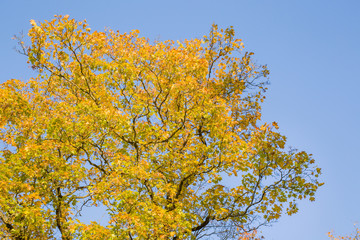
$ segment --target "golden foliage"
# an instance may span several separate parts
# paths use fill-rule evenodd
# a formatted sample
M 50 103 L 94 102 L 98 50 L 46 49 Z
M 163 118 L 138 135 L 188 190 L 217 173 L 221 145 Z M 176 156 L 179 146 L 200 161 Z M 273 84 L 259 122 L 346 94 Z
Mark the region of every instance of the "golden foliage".
M 268 71 L 266 66 L 257 66 L 252 60 L 253 53 L 243 52 L 243 45 L 240 39 L 236 39 L 232 27 L 222 31 L 215 25 L 204 39 L 185 40 L 181 42 L 159 41 L 153 43 L 139 36 L 138 30 L 123 34 L 109 30 L 104 32 L 92 31 L 84 21 L 78 22 L 68 16 L 58 16 L 53 20 L 37 24 L 33 19 L 28 35 L 32 41 L 29 46 L 22 46 L 37 76 L 25 82 L 10 80 L 0 85 L 0 120 L 2 148 L 0 158 L 0 231 L 3 238 L 26 239 L 52 239 L 59 233 L 64 239 L 194 239 L 213 234 L 227 238 L 237 239 L 241 232 L 248 231 L 278 219 L 283 213 L 292 214 L 297 212 L 296 200 L 308 197 L 312 200 L 320 184 L 317 179 L 320 173 L 311 156 L 303 151 L 284 151 L 286 138 L 277 132 L 277 123 L 259 125 Z M 85 204 L 106 206 L 110 221 L 106 227 L 95 222 L 88 224 L 79 221 L 79 212 Z
M 360 238 L 360 230 L 359 228 L 355 226 L 355 231 L 352 235 L 344 236 L 337 236 L 332 233 L 334 232 L 329 232 L 328 235 L 331 240 L 359 240 Z

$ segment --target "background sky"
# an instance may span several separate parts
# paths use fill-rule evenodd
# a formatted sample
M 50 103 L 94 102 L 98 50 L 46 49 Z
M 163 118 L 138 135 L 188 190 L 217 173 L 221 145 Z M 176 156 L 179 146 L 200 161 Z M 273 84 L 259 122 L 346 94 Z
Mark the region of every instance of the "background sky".
M 313 154 L 317 164 L 324 170 L 321 180 L 326 183 L 317 193 L 315 202 L 301 201 L 299 213 L 289 217 L 285 216 L 272 226 L 260 230 L 267 240 L 318 240 L 327 239 L 327 232 L 333 230 L 339 234 L 351 233 L 354 229 L 353 224 L 360 220 L 360 159 L 359 155 L 360 113 L 360 45 L 360 0 L 224 0 L 220 1 L 204 0 L 163 1 L 79 0 L 46 0 L 0 0 L 0 47 L 0 83 L 12 78 L 25 80 L 34 75 L 26 62 L 26 58 L 13 50 L 17 43 L 11 37 L 22 31 L 26 34 L 30 27 L 29 20 L 43 21 L 52 19 L 54 14 L 67 15 L 78 20 L 86 19 L 92 30 L 102 31 L 106 27 L 123 32 L 128 32 L 133 29 L 140 29 L 140 35 L 152 39 L 164 39 L 182 40 L 192 38 L 199 38 L 208 33 L 212 23 L 217 23 L 221 27 L 234 26 L 237 37 L 243 39 L 246 49 L 255 53 L 255 58 L 259 64 L 267 64 L 270 70 L 270 84 L 266 101 L 263 106 L 263 119 L 268 122 L 277 121 L 283 134 L 287 136 L 290 145 Z

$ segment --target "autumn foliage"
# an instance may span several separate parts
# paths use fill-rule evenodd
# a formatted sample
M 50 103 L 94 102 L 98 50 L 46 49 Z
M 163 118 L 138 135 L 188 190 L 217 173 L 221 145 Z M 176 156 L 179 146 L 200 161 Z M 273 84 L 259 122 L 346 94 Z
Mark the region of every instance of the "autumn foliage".
M 123 34 L 108 29 L 104 32 L 92 31 L 85 22 L 78 22 L 66 16 L 56 16 L 54 20 L 37 23 L 31 19 L 32 27 L 29 32 L 30 44 L 19 42 L 37 76 L 25 82 L 13 79 L 0 85 L 0 234 L 2 239 L 53 239 L 60 236 L 64 239 L 196 239 L 217 236 L 223 239 L 238 239 L 245 233 L 276 220 L 283 214 L 297 213 L 296 201 L 307 197 L 313 202 L 315 192 L 321 184 L 318 179 L 320 172 L 311 156 L 303 151 L 285 150 L 286 138 L 277 131 L 277 124 L 259 124 L 269 70 L 264 66 L 256 65 L 252 59 L 253 53 L 244 52 L 242 41 L 235 38 L 233 28 L 222 30 L 215 25 L 204 39 L 185 40 L 181 42 L 167 41 L 152 42 L 139 36 L 138 30 Z M 89 224 L 80 221 L 79 214 L 97 205 L 104 206 L 109 217 L 108 224 L 100 224 L 94 220 Z
M 344 236 L 335 236 L 337 235 L 332 232 L 329 232 L 328 235 L 331 240 L 360 240 L 360 228 L 358 228 L 355 224 L 355 232 L 353 234 Z

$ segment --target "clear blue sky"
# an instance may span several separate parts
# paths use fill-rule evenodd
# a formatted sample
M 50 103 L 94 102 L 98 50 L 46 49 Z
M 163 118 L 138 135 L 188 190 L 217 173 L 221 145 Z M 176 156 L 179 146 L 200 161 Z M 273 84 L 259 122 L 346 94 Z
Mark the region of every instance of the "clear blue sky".
M 283 134 L 287 135 L 289 144 L 297 148 L 312 153 L 323 171 L 322 180 L 326 183 L 318 192 L 316 201 L 311 203 L 306 201 L 300 202 L 300 212 L 294 216 L 281 218 L 279 222 L 262 230 L 266 239 L 277 240 L 317 240 L 328 239 L 325 234 L 332 229 L 341 234 L 353 232 L 353 223 L 360 221 L 360 143 L 359 139 L 360 131 L 360 0 L 231 0 L 213 1 L 209 0 L 159 1 L 134 1 L 50 0 L 1 0 L 0 5 L 0 18 L 1 22 L 0 41 L 1 50 L 0 59 L 0 83 L 10 78 L 27 79 L 33 74 L 26 63 L 25 57 L 18 54 L 12 49 L 17 43 L 10 38 L 21 31 L 27 32 L 30 27 L 29 20 L 33 18 L 37 21 L 50 20 L 55 14 L 68 15 L 79 20 L 86 19 L 93 30 L 103 30 L 106 26 L 124 33 L 134 29 L 139 29 L 141 35 L 153 39 L 174 39 L 199 38 L 207 33 L 212 23 L 216 23 L 223 27 L 233 25 L 239 38 L 243 39 L 247 50 L 255 52 L 255 57 L 259 63 L 268 65 L 271 73 L 270 78 L 271 83 L 263 110 L 263 117 L 266 122 L 277 121 Z

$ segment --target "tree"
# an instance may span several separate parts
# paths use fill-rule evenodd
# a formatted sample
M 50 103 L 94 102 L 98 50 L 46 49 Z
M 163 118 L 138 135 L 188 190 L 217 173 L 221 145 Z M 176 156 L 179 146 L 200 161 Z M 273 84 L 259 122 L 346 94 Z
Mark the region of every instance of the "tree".
M 31 41 L 28 47 L 20 38 L 21 50 L 38 76 L 25 82 L 13 79 L 0 85 L 0 119 L 2 147 L 0 158 L 0 226 L 2 238 L 21 239 L 51 239 L 59 235 L 64 239 L 207 239 L 211 236 L 237 239 L 241 234 L 277 220 L 283 213 L 292 214 L 297 211 L 296 200 L 308 197 L 313 201 L 315 192 L 322 184 L 317 180 L 320 172 L 311 156 L 303 151 L 285 150 L 286 138 L 277 131 L 277 124 L 260 124 L 261 108 L 269 72 L 266 66 L 256 65 L 252 59 L 253 53 L 243 52 L 242 40 L 234 38 L 234 28 L 220 29 L 214 24 L 207 38 L 181 41 L 152 42 L 138 35 L 138 30 L 123 34 L 109 30 L 103 32 L 91 31 L 85 21 L 79 22 L 66 16 L 56 16 L 54 20 L 37 24 L 33 19 L 28 35 Z M 79 213 L 97 205 L 105 205 L 110 220 L 107 227 L 95 222 L 88 224 L 79 221 Z

